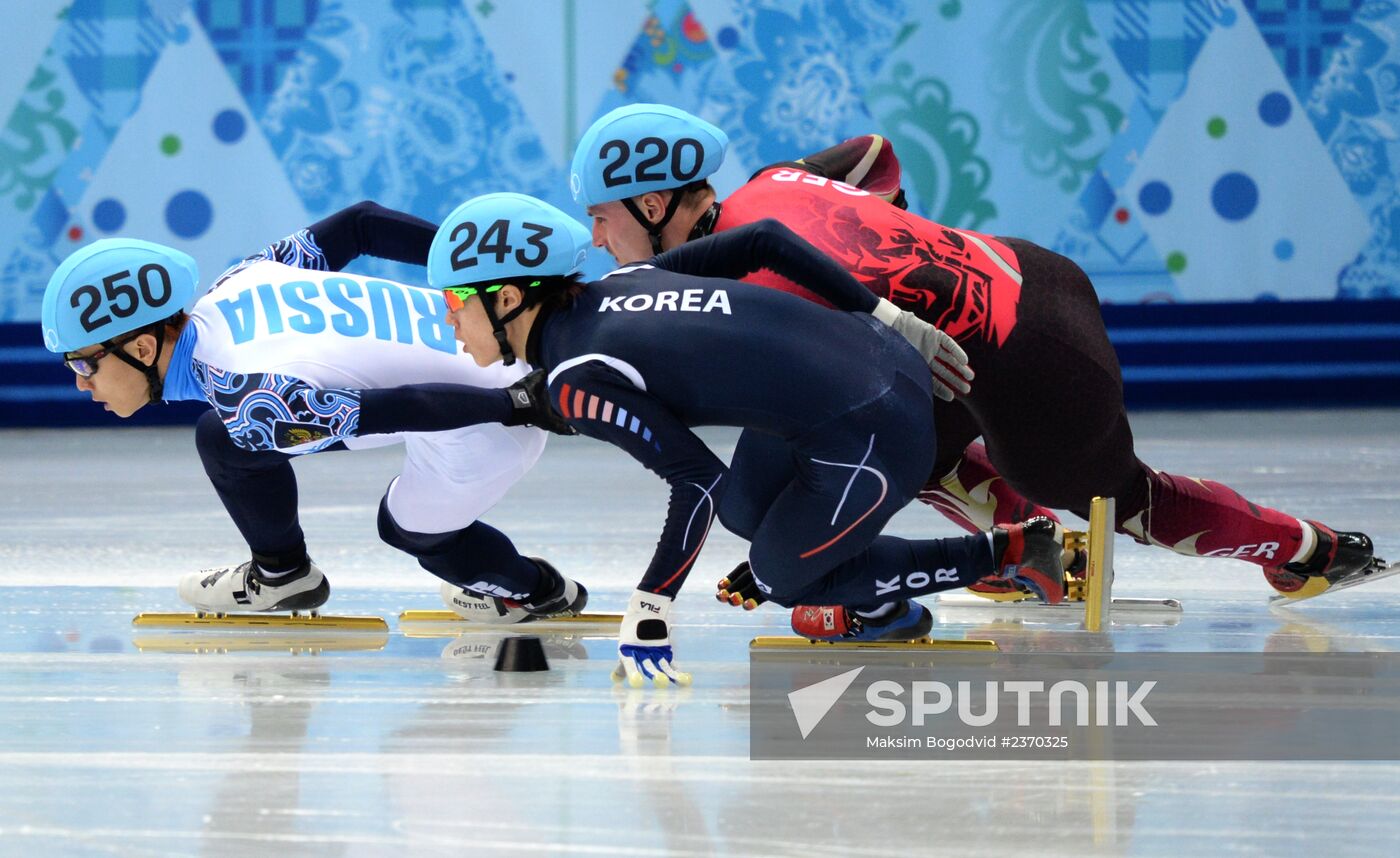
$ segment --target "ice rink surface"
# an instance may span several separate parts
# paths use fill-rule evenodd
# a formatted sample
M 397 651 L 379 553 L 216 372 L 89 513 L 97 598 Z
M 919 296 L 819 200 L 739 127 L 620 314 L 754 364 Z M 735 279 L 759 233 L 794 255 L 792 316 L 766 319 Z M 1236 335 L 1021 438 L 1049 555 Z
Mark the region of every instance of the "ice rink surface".
M 394 620 L 403 608 L 441 608 L 435 580 L 375 537 L 374 508 L 398 465 L 395 449 L 317 455 L 299 463 L 302 517 L 313 555 L 334 584 L 327 612 L 384 615 L 390 634 L 285 640 L 246 634 L 211 639 L 134 630 L 129 621 L 139 611 L 180 610 L 173 583 L 184 571 L 241 560 L 246 552 L 200 471 L 189 429 L 0 432 L 0 855 L 484 855 L 499 854 L 696 855 L 1400 855 L 1400 763 L 866 763 L 748 761 L 747 640 L 786 631 L 786 611 L 725 609 L 712 599 L 713 582 L 743 557 L 743 545 L 717 528 L 674 613 L 679 664 L 696 676 L 692 689 L 631 691 L 612 686 L 613 640 L 586 634 L 546 636 L 549 673 L 499 674 L 491 670 L 498 633 L 411 637 Z M 1178 597 L 1186 608 L 1176 625 L 1122 626 L 1095 636 L 1070 623 L 1010 619 L 994 610 L 938 609 L 938 636 L 995 638 L 1004 650 L 1331 651 L 1394 650 L 1400 643 L 1400 582 L 1383 582 L 1273 613 L 1259 572 L 1241 562 L 1182 558 L 1117 539 L 1117 595 Z M 1141 458 L 1160 469 L 1224 481 L 1256 502 L 1375 536 L 1382 556 L 1400 557 L 1400 412 L 1150 413 L 1134 418 Z M 585 439 L 555 439 L 535 471 L 486 519 L 590 586 L 593 610 L 617 611 L 648 560 L 664 515 L 665 486 L 622 454 Z M 956 533 L 936 512 L 916 504 L 895 519 L 893 533 L 927 536 Z M 705 433 L 726 454 L 733 434 Z

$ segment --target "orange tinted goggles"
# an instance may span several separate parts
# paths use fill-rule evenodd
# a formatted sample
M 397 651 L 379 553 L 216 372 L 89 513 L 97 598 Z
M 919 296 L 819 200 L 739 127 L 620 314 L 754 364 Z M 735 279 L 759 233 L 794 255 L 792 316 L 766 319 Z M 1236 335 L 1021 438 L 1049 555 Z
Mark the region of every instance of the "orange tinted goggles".
M 455 312 L 462 309 L 465 305 L 465 299 L 483 292 L 492 292 L 500 290 L 504 284 L 496 284 L 486 287 L 464 286 L 456 286 L 446 287 L 442 290 L 449 312 Z
M 442 289 L 449 313 L 455 312 L 465 307 L 465 300 L 472 296 L 484 293 L 495 293 L 507 284 L 499 283 L 481 287 L 464 285 L 447 287 Z M 537 280 L 527 285 L 531 287 L 539 286 L 541 281 Z

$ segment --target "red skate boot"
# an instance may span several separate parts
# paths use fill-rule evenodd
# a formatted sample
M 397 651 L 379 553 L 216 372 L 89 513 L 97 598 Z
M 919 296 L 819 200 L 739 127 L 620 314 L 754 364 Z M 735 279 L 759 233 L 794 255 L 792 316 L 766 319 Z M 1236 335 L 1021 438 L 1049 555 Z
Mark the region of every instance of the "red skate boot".
M 931 630 L 933 622 L 932 614 L 920 604 L 912 600 L 903 600 L 878 618 L 864 617 L 847 606 L 797 606 L 792 610 L 791 625 L 794 632 L 811 640 L 831 642 L 846 641 L 912 641 L 926 637 Z
M 1063 601 L 1067 590 L 1062 559 L 1063 550 L 1062 529 L 1055 521 L 1038 515 L 1019 525 L 1000 525 L 993 529 L 993 550 L 1000 578 L 1032 593 L 1044 603 L 1057 604 Z

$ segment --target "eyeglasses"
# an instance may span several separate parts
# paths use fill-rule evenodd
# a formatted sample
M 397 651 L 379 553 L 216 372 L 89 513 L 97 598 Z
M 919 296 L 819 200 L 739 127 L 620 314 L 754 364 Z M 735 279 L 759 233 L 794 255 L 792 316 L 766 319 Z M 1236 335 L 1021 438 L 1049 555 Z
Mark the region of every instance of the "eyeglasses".
M 442 290 L 449 312 L 455 312 L 462 309 L 465 305 L 465 299 L 478 294 L 497 292 L 508 284 L 498 283 L 487 286 L 468 286 L 464 285 L 445 287 Z M 539 286 L 541 281 L 537 280 L 528 284 L 527 288 Z
M 64 361 L 65 366 L 82 378 L 91 378 L 98 370 L 100 360 L 109 354 L 113 353 L 123 345 L 136 337 L 132 336 L 119 341 L 110 341 L 103 343 L 103 348 L 91 354 L 82 356 L 67 356 Z

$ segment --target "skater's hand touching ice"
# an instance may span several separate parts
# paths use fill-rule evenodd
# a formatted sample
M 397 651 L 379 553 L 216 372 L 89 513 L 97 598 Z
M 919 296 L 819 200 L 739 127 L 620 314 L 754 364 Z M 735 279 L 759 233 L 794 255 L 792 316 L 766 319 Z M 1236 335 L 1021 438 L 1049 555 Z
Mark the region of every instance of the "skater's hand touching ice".
M 649 680 L 660 688 L 674 683 L 683 686 L 691 685 L 691 674 L 675 670 L 672 663 L 673 653 L 669 636 L 668 614 L 673 600 L 669 597 L 637 589 L 630 600 L 622 621 L 619 634 L 619 662 L 612 675 L 615 681 L 626 681 L 632 688 L 640 688 Z

